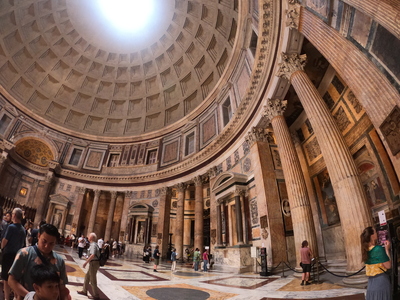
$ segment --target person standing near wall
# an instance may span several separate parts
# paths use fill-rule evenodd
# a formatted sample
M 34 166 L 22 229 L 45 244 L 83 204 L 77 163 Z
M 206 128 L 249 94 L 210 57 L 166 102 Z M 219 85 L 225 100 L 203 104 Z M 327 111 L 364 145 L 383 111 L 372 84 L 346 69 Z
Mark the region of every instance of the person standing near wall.
M 383 245 L 377 245 L 377 233 L 375 229 L 371 227 L 365 228 L 360 236 L 361 240 L 361 245 L 362 261 L 364 261 L 366 268 L 366 274 L 368 277 L 368 283 L 366 296 L 366 300 L 374 300 L 381 299 L 392 300 L 390 279 L 386 271 L 391 268 L 390 249 L 390 242 L 386 240 Z
M 194 252 L 193 258 L 194 268 L 195 271 L 198 271 L 201 258 L 200 260 L 200 252 L 198 248 L 196 248 Z
M 86 247 L 86 241 L 84 235 L 82 234 L 80 238 L 78 240 L 78 254 L 79 258 L 82 258 L 84 248 Z
M 158 244 L 155 248 L 154 253 L 153 251 L 154 265 L 154 269 L 153 271 L 158 273 L 157 268 L 159 264 L 160 256 L 159 248 Z
M 207 266 L 209 261 L 208 249 L 205 249 L 203 253 L 203 272 L 207 272 L 208 270 Z
M 171 257 L 172 264 L 171 267 L 171 271 L 174 272 L 176 271 L 176 267 L 177 257 L 176 249 L 175 248 L 172 250 Z
M 302 241 L 302 247 L 300 250 L 301 264 L 302 270 L 303 268 L 302 280 L 301 285 L 310 285 L 309 279 L 310 277 L 311 267 L 311 263 L 312 253 L 309 247 L 307 246 L 309 245 L 307 240 Z

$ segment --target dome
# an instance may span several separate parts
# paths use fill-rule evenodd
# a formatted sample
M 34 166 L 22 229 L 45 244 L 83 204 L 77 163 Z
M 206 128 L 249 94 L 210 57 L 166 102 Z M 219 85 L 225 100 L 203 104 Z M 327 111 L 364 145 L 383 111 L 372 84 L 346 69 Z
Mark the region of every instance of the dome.
M 131 137 L 182 126 L 202 110 L 201 105 L 206 106 L 209 95 L 218 85 L 229 63 L 234 47 L 238 14 L 234 2 L 211 0 L 207 1 L 169 0 L 156 1 L 156 14 L 148 28 L 139 34 L 118 33 L 102 15 L 96 1 L 64 0 L 23 1 L 3 1 L 0 5 L 0 84 L 8 93 L 7 97 L 16 107 L 49 127 L 71 135 L 96 139 L 100 137 L 106 138 Z

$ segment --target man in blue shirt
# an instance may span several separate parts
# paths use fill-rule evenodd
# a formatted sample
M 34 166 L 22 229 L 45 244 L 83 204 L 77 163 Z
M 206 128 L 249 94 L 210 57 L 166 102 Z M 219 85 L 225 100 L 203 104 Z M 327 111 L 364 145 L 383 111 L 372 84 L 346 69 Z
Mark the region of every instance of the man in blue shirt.
M 7 228 L 7 230 L 1 243 L 1 248 L 3 249 L 3 253 L 2 268 L 1 277 L 4 283 L 4 300 L 10 300 L 10 287 L 8 283 L 9 275 L 8 273 L 13 263 L 15 257 L 18 251 L 25 245 L 25 241 L 26 233 L 24 228 L 21 223 L 23 216 L 23 211 L 19 208 L 15 208 L 12 213 L 12 218 L 13 224 L 10 224 Z

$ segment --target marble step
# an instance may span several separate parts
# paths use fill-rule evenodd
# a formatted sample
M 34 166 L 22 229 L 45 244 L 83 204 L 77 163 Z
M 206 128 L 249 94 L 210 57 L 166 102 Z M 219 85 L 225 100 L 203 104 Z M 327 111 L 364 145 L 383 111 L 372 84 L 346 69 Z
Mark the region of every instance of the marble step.
M 347 261 L 345 260 L 329 260 L 324 263 L 322 263 L 329 271 L 335 274 L 343 276 L 344 275 L 346 275 Z

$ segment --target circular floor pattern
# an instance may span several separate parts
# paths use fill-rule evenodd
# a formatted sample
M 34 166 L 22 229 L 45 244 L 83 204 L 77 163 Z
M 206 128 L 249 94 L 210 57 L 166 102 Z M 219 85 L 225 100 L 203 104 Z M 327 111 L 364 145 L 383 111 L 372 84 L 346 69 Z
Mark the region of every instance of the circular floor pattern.
M 116 266 L 121 267 L 122 265 L 123 264 L 114 263 L 107 261 L 106 264 L 106 266 Z
M 76 271 L 76 269 L 75 268 L 68 265 L 65 265 L 66 271 L 66 272 L 71 273 Z
M 180 271 L 178 271 L 174 273 L 175 275 L 184 276 L 193 277 L 202 276 L 202 274 L 200 273 L 186 272 Z
M 151 297 L 158 300 L 172 300 L 181 299 L 200 300 L 204 300 L 210 298 L 210 294 L 206 292 L 200 290 L 181 288 L 156 288 L 149 290 L 145 293 Z

